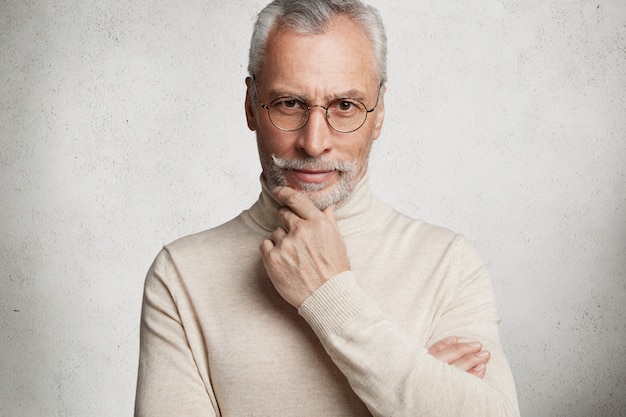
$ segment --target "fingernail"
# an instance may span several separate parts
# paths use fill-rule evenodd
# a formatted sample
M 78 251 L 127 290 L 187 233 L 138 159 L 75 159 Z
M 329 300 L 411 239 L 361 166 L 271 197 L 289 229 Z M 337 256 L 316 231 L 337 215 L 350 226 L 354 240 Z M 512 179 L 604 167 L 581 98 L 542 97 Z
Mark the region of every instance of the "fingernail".
M 475 372 L 476 371 L 479 372 L 483 370 L 485 368 L 485 364 L 482 363 L 473 368 Z
M 467 345 L 472 348 L 477 348 L 481 347 L 481 343 L 479 342 L 471 342 Z
M 490 356 L 490 352 L 488 351 L 481 351 L 475 354 L 478 356 L 481 357 L 488 357 Z

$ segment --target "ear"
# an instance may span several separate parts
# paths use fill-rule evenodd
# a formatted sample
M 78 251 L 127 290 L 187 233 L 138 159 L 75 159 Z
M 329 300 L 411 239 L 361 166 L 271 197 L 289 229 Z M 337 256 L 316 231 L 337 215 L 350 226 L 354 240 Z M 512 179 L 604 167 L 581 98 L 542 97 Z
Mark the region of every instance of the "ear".
M 379 137 L 381 132 L 384 120 L 385 108 L 384 98 L 387 88 L 384 84 L 380 90 L 380 95 L 377 107 L 375 112 L 375 116 L 374 127 L 372 134 L 372 139 L 375 140 Z
M 253 93 L 254 95 L 253 86 L 253 81 L 251 77 L 247 77 L 245 81 L 247 87 L 246 91 L 245 104 L 245 110 L 246 118 L 248 126 L 251 131 L 256 131 L 257 127 L 257 122 L 255 108 L 255 103 L 253 100 Z

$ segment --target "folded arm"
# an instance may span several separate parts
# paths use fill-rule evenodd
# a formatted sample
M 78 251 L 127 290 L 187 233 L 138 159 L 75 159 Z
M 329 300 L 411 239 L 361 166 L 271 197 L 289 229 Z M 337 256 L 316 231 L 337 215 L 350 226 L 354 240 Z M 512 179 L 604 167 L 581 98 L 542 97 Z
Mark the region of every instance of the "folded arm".
M 455 293 L 437 322 L 426 349 L 400 330 L 398 325 L 380 310 L 373 301 L 358 285 L 350 266 L 347 250 L 335 221 L 333 207 L 320 211 L 301 193 L 287 187 L 279 187 L 273 191 L 277 199 L 284 206 L 277 213 L 284 226 L 276 230 L 260 247 L 265 267 L 272 282 L 283 298 L 297 308 L 316 333 L 331 358 L 348 379 L 354 391 L 376 416 L 446 415 L 457 416 L 519 416 L 514 384 L 499 341 L 495 299 L 489 278 L 479 258 L 467 244 L 457 242 L 458 259 L 450 274 L 456 277 Z M 483 366 L 489 361 L 489 373 Z M 458 348 L 468 350 L 461 355 Z M 481 346 L 468 344 L 479 341 Z M 450 336 L 460 337 L 451 341 Z
M 479 335 L 470 329 L 456 328 L 457 334 L 471 333 L 471 339 L 480 338 L 489 350 L 491 357 L 488 371 L 483 379 L 436 358 L 425 348 L 414 343 L 393 321 L 377 308 L 358 286 L 352 272 L 346 272 L 335 277 L 305 301 L 299 311 L 315 331 L 331 358 L 348 379 L 353 389 L 375 416 L 446 416 L 518 416 L 517 402 L 512 378 L 497 337 L 497 319 L 490 323 L 482 322 L 479 327 L 492 329 Z

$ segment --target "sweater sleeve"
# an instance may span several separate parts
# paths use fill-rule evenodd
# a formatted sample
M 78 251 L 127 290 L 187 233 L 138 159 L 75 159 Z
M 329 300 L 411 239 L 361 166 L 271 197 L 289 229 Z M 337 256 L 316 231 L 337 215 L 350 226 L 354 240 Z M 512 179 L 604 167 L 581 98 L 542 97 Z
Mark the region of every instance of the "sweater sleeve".
M 177 302 L 178 282 L 176 269 L 167 251 L 163 250 L 157 257 L 147 275 L 145 283 L 140 332 L 140 350 L 135 412 L 135 417 L 185 417 L 212 417 L 216 416 L 211 387 L 206 384 L 201 376 L 188 340 Z
M 480 379 L 436 359 L 429 354 L 425 346 L 420 346 L 401 330 L 399 326 L 383 312 L 359 286 L 357 277 L 350 270 L 338 275 L 329 281 L 306 300 L 299 311 L 315 332 L 331 358 L 347 378 L 352 388 L 375 416 L 519 416 L 516 393 L 512 376 L 500 344 L 494 294 L 484 265 L 472 247 L 460 238 L 453 250 L 449 274 L 451 285 L 449 301 L 436 321 L 429 345 L 447 336 L 458 336 L 463 340 L 479 340 L 492 355 L 484 379 Z

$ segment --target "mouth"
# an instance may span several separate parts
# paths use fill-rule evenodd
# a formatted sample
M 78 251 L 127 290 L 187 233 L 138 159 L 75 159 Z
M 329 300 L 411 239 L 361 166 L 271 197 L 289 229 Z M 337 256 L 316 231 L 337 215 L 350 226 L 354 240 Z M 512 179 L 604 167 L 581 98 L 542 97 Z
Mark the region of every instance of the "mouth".
M 321 170 L 299 169 L 295 169 L 291 171 L 293 175 L 299 182 L 317 184 L 321 184 L 329 181 L 335 175 L 337 171 L 333 170 Z

